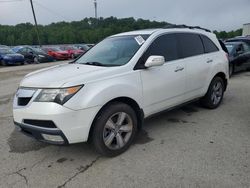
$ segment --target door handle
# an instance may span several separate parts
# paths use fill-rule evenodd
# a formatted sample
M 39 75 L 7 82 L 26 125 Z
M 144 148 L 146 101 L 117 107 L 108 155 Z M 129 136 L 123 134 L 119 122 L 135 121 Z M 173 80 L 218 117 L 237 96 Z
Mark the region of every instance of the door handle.
M 208 59 L 207 62 L 208 63 L 212 63 L 214 61 L 212 59 Z
M 176 67 L 175 73 L 176 72 L 183 71 L 184 69 L 184 67 Z

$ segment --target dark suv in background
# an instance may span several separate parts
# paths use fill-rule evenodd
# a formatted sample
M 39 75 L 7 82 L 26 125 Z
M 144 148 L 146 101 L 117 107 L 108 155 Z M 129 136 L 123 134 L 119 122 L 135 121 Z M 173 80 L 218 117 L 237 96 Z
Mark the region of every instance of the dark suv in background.
M 250 38 L 248 37 L 238 37 L 234 38 L 226 40 L 225 45 L 228 51 L 229 57 L 229 70 L 230 76 L 235 72 L 242 70 L 248 70 L 250 67 Z

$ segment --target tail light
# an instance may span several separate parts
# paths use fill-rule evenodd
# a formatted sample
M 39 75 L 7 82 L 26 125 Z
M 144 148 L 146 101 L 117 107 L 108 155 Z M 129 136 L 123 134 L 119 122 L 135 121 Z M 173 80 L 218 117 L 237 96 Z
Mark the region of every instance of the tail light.
M 229 54 L 227 53 L 225 53 L 225 55 L 228 61 L 229 61 Z

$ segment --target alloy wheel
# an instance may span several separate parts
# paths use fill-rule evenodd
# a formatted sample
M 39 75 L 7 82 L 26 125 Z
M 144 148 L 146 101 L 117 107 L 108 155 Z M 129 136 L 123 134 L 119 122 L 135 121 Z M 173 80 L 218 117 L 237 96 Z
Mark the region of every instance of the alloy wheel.
M 213 87 L 211 98 L 213 104 L 216 105 L 221 101 L 223 93 L 223 86 L 221 82 L 216 82 Z
M 133 122 L 131 116 L 124 112 L 119 112 L 114 114 L 109 118 L 104 127 L 103 134 L 103 139 L 104 143 L 109 149 L 114 150 L 120 149 L 124 147 L 129 141 L 132 135 L 133 127 Z

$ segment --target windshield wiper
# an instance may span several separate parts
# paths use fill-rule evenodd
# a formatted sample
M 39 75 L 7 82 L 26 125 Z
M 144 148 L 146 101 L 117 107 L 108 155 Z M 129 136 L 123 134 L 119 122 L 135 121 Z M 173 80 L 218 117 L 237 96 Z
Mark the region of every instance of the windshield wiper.
M 97 62 L 87 62 L 83 64 L 89 65 L 100 66 L 106 66 L 104 64 Z
M 110 67 L 115 66 L 119 66 L 121 65 L 113 64 L 103 64 L 99 62 L 91 62 L 81 63 L 77 62 L 73 62 L 71 63 L 75 63 L 83 65 L 90 65 L 97 66 Z

